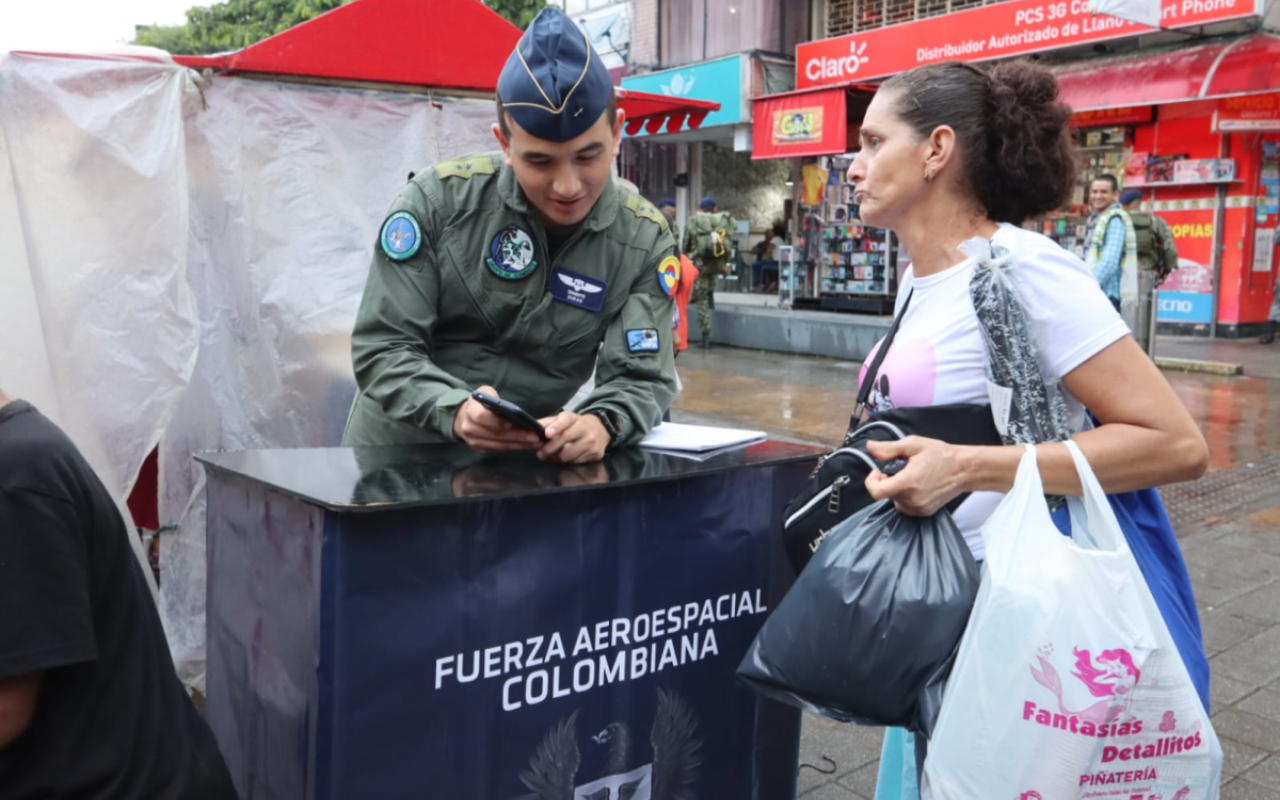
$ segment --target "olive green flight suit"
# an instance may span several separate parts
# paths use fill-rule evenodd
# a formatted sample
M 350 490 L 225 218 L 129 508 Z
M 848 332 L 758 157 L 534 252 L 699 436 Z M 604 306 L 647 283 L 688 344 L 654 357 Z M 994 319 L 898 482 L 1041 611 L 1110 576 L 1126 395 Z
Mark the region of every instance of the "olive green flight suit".
M 486 383 L 536 417 L 554 416 L 596 369 L 596 387 L 579 410 L 606 409 L 619 430 L 618 444 L 636 443 L 657 423 L 677 394 L 670 327 L 673 312 L 669 272 L 674 243 L 661 212 L 611 181 L 589 214 L 552 258 L 538 214 L 528 204 L 514 174 L 497 152 L 442 163 L 410 180 L 390 209 L 387 228 L 404 242 L 403 229 L 391 229 L 392 216 L 407 211 L 420 225 L 421 245 L 409 258 L 392 259 L 380 233 L 352 336 L 352 358 L 358 389 L 342 441 L 347 446 L 452 441 L 456 412 L 472 390 Z

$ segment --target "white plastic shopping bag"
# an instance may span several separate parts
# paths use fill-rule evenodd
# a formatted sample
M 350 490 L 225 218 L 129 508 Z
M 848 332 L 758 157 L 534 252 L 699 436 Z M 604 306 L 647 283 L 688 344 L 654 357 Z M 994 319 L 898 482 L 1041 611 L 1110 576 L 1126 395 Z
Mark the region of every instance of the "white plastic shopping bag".
M 924 768 L 922 800 L 1074 800 L 1093 797 L 1120 800 L 1215 800 L 1218 796 L 1223 750 L 1100 485 L 1076 444 L 1068 442 L 1084 488 L 1083 502 L 1072 502 L 1073 537 L 1061 536 L 1050 517 L 1033 447 L 1028 447 L 1013 487 L 984 527 L 987 555 L 981 587 L 952 672 Z

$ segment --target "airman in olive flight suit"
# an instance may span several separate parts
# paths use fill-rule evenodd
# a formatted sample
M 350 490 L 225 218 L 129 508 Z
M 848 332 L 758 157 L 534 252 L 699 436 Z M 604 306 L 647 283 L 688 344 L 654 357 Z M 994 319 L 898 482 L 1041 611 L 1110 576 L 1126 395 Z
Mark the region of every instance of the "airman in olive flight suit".
M 471 156 L 442 163 L 411 178 L 391 207 L 379 237 L 353 333 L 352 354 L 358 389 L 343 439 L 345 446 L 464 441 L 482 453 L 535 448 L 547 460 L 579 463 L 599 459 L 609 446 L 638 442 L 659 420 L 676 395 L 670 328 L 680 267 L 665 217 L 650 204 L 614 183 L 611 165 L 622 129 L 608 73 L 581 31 L 558 9 L 548 6 L 529 26 L 498 80 L 499 124 L 494 127 L 504 152 Z M 469 397 L 480 389 L 521 406 L 546 426 L 549 442 L 511 426 Z M 595 369 L 597 386 L 575 415 L 563 406 Z

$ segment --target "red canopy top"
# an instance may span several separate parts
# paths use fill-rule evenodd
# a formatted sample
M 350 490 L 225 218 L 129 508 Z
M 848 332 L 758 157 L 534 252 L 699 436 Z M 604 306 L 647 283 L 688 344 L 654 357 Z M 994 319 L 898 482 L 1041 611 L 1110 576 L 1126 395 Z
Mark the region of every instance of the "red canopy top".
M 493 93 L 501 70 L 522 32 L 477 0 L 356 0 L 236 52 L 212 56 L 174 56 L 177 63 L 196 68 L 435 87 Z M 665 126 L 668 133 L 699 126 L 708 113 L 719 109 L 719 103 L 687 99 L 682 100 L 618 88 L 619 106 L 626 114 L 628 132 L 637 133 L 642 127 L 655 134 Z
M 1067 65 L 1056 69 L 1061 99 L 1077 111 L 1145 105 L 1269 92 L 1280 88 L 1280 38 L 1265 34 L 1257 34 L 1236 39 L 1182 47 L 1159 53 Z
M 356 0 L 236 52 L 213 56 L 176 56 L 175 60 L 187 66 L 223 70 L 415 85 L 493 93 L 501 70 L 522 32 L 477 0 Z
M 643 129 L 650 134 L 656 134 L 663 131 L 664 125 L 667 133 L 678 133 L 687 124 L 688 129 L 697 129 L 709 113 L 719 110 L 721 106 L 717 102 L 687 98 L 678 99 L 658 94 L 615 88 L 619 108 L 625 112 L 627 134 L 636 135 Z

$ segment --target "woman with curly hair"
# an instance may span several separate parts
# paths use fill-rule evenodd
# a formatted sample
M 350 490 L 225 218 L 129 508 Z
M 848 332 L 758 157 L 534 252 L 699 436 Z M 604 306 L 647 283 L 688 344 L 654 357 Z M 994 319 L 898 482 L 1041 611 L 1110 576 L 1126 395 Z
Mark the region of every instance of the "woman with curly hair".
M 1028 62 L 1010 62 L 987 68 L 952 62 L 921 67 L 886 80 L 868 108 L 860 131 L 861 149 L 848 171 L 864 223 L 893 230 L 910 256 L 911 266 L 899 279 L 900 328 L 879 370 L 884 389 L 869 402 L 867 410 L 992 402 L 985 371 L 987 353 L 970 292 L 974 247 L 999 248 L 1010 253 L 1030 330 L 1038 345 L 1045 380 L 1059 380 L 1068 392 L 1069 427 L 1105 490 L 1114 494 L 1198 478 L 1207 467 L 1208 449 L 1198 427 L 1154 364 L 1146 357 L 1084 263 L 1046 237 L 1017 227 L 1025 220 L 1065 206 L 1074 183 L 1076 166 L 1067 124 L 1072 110 L 1057 99 L 1059 89 L 1050 71 Z M 882 461 L 904 458 L 908 465 L 892 477 L 873 472 L 866 484 L 873 499 L 891 498 L 902 514 L 931 515 L 962 493 L 971 493 L 953 516 L 977 560 L 985 558 L 980 528 L 1013 483 L 1024 449 L 1020 446 L 963 447 L 916 436 L 896 442 L 871 442 L 871 454 Z M 925 748 L 897 730 L 888 737 L 877 798 L 911 797 Z M 1069 451 L 1061 442 L 1037 445 L 1038 464 L 1047 494 L 1080 496 L 1082 489 Z M 1089 424 L 1086 407 L 1099 423 Z

